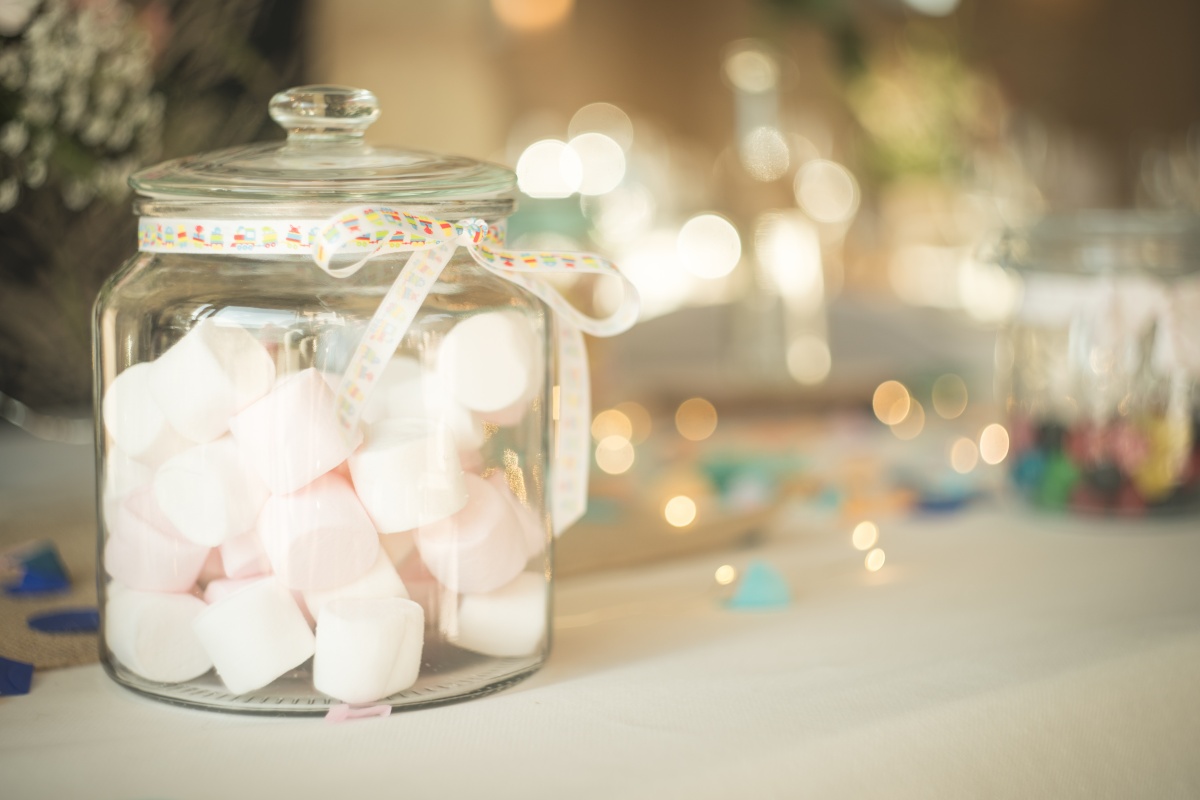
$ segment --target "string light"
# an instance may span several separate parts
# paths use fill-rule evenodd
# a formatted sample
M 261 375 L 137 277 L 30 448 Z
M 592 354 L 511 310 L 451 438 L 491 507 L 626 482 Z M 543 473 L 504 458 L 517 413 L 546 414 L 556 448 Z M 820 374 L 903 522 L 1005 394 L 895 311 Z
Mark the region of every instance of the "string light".
M 989 465 L 995 465 L 1001 463 L 1009 453 L 1010 439 L 1007 430 L 1001 425 L 996 422 L 985 427 L 980 436 L 979 449 L 982 460 Z
M 678 407 L 675 417 L 675 421 L 678 432 L 685 438 L 691 441 L 703 441 L 712 435 L 716 428 L 718 420 L 716 409 L 710 402 L 702 398 L 697 397 L 685 401 Z
M 719 585 L 728 585 L 734 582 L 737 576 L 737 571 L 732 565 L 726 564 L 717 568 L 714 577 L 716 581 Z
M 906 387 L 897 381 L 891 380 L 882 383 L 877 387 L 873 395 L 872 404 L 873 410 L 877 418 L 882 422 L 890 426 L 895 425 L 907 417 L 911 408 L 912 398 Z
M 625 438 L 618 436 L 608 436 L 599 442 L 595 451 L 595 459 L 598 467 L 606 473 L 616 475 L 628 471 L 635 461 L 635 452 L 631 443 Z
M 886 560 L 885 552 L 879 548 L 875 548 L 868 553 L 865 559 L 865 565 L 867 570 L 871 572 L 877 572 L 882 568 Z
M 968 392 L 966 384 L 957 374 L 945 374 L 938 377 L 935 381 L 932 388 L 932 401 L 935 412 L 944 419 L 951 420 L 960 416 L 964 411 L 968 403 Z
M 852 542 L 854 547 L 862 552 L 871 549 L 878 542 L 879 536 L 879 531 L 877 525 L 870 521 L 864 521 L 857 524 L 852 533 Z

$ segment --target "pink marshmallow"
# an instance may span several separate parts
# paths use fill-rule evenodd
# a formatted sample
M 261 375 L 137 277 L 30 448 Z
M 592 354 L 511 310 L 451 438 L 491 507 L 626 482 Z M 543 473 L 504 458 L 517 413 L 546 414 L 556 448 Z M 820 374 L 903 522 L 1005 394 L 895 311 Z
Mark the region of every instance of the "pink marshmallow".
M 521 572 L 526 562 L 525 544 L 519 521 L 510 505 L 495 487 L 477 475 L 465 474 L 468 497 L 466 506 L 453 516 L 419 528 L 416 534 L 416 544 L 422 559 L 441 584 L 449 589 L 464 593 L 485 593 L 504 585 Z
M 362 441 L 361 431 L 349 442 L 344 439 L 337 423 L 333 393 L 317 369 L 306 369 L 279 382 L 267 396 L 251 405 L 231 420 L 230 427 L 247 463 L 276 495 L 294 492 L 339 466 Z
M 303 590 L 334 588 L 354 581 L 368 571 L 376 561 L 380 548 L 375 528 L 348 482 L 336 475 L 326 475 L 293 494 L 271 496 L 258 519 L 258 532 L 275 573 L 288 588 Z
M 132 589 L 153 592 L 187 592 L 195 584 L 210 554 L 210 548 L 186 540 L 165 516 L 159 508 L 149 487 L 142 487 L 113 508 L 104 550 L 105 569 L 113 578 Z

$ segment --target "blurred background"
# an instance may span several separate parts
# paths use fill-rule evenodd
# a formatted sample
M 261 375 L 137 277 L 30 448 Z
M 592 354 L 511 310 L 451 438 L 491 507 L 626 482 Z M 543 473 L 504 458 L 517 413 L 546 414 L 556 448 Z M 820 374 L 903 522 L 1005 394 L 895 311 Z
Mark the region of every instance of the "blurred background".
M 733 441 L 794 442 L 768 426 L 799 411 L 871 410 L 903 442 L 941 424 L 934 450 L 960 474 L 1003 460 L 991 387 L 993 335 L 1020 296 L 1009 275 L 980 255 L 989 235 L 1052 210 L 1104 207 L 1200 208 L 1200 5 L 1190 0 L 449 0 L 431 4 L 397 0 L 0 0 L 0 384 L 11 420 L 19 402 L 39 413 L 76 413 L 90 401 L 89 308 L 101 283 L 136 247 L 126 179 L 132 170 L 162 159 L 282 135 L 265 115 L 271 94 L 301 82 L 347 84 L 373 90 L 384 109 L 368 140 L 493 160 L 516 169 L 522 196 L 509 235 L 518 245 L 597 250 L 613 258 L 640 288 L 645 308 L 641 324 L 617 340 L 592 342 L 597 468 L 607 476 L 681 461 L 707 464 L 713 486 L 754 506 L 764 483 L 729 484 L 730 449 L 707 463 L 697 445 L 753 417 L 758 427 Z M 615 301 L 601 286 L 563 286 L 581 306 L 603 312 Z M 638 448 L 664 425 L 671 435 L 652 453 Z M 788 467 L 759 458 L 750 475 Z

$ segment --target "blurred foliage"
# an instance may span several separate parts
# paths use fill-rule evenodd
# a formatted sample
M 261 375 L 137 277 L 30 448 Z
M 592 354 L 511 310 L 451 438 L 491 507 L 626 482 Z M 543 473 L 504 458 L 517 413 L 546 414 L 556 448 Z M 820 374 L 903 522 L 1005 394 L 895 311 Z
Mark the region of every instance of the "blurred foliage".
M 136 220 L 130 212 L 128 174 L 162 159 L 279 135 L 266 114 L 272 93 L 302 81 L 302 44 L 305 3 L 287 0 L 13 0 L 0 13 L 0 234 L 5 246 L 0 252 L 0 391 L 39 408 L 84 402 L 90 397 L 90 309 L 101 284 L 136 248 Z

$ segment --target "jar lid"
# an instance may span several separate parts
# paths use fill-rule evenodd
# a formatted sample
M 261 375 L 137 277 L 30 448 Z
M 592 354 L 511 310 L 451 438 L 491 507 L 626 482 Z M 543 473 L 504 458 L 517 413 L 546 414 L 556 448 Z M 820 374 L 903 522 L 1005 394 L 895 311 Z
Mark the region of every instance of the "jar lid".
M 511 191 L 515 184 L 514 172 L 501 166 L 460 157 L 366 145 L 363 133 L 380 115 L 378 100 L 370 91 L 340 86 L 303 86 L 280 92 L 269 103 L 270 116 L 287 131 L 287 140 L 232 148 L 170 160 L 135 173 L 129 183 L 140 195 L 157 199 L 246 201 L 350 201 L 427 202 L 439 200 L 492 198 Z
M 1003 232 L 985 258 L 1002 266 L 1014 268 L 1022 272 L 1055 272 L 1085 275 L 1142 274 L 1165 277 L 1200 273 L 1200 217 L 1172 212 L 1138 211 L 1086 211 L 1074 213 L 1050 215 L 1027 227 L 1010 229 Z

